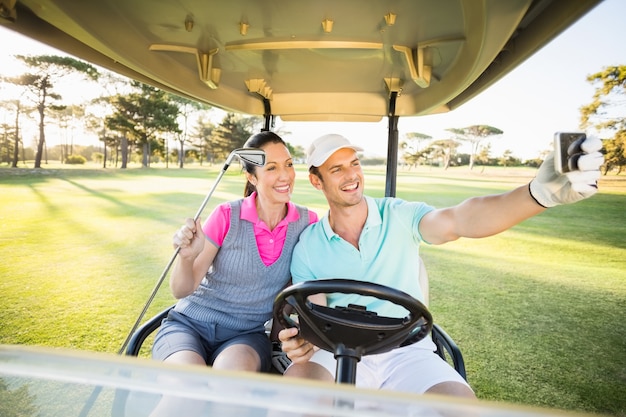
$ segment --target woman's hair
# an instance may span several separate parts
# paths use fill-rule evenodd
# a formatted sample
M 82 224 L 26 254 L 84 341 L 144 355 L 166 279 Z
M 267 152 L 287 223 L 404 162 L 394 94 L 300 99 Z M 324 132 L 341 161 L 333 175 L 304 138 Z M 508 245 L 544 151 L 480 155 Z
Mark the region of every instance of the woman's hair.
M 283 139 L 275 133 L 270 131 L 262 131 L 262 132 L 255 134 L 248 139 L 243 147 L 256 148 L 262 149 L 265 145 L 273 143 L 279 143 L 285 146 L 287 146 Z M 253 164 L 242 162 L 243 169 L 251 175 L 256 175 L 257 166 Z M 251 195 L 257 188 L 247 180 L 244 190 L 244 197 Z

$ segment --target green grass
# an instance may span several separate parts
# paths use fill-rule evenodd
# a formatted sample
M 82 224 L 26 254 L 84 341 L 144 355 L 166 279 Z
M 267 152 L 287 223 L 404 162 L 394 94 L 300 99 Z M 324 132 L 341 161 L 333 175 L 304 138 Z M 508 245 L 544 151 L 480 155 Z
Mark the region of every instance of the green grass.
M 469 381 L 481 399 L 626 417 L 626 176 L 610 176 L 600 181 L 601 192 L 593 198 L 572 206 L 554 208 L 499 235 L 481 240 L 464 239 L 441 246 L 422 246 L 422 252 L 431 280 L 431 310 L 436 321 L 455 339 L 464 353 Z M 38 345 L 117 353 L 172 254 L 171 236 L 184 218 L 193 216 L 214 182 L 221 166 L 116 170 L 90 168 L 56 169 L 52 166 L 35 172 L 27 169 L 0 169 L 0 343 Z M 442 206 L 457 204 L 467 197 L 505 191 L 528 181 L 535 171 L 523 169 L 448 170 L 422 168 L 398 173 L 398 196 Z M 232 166 L 218 187 L 202 218 L 218 203 L 242 196 L 243 176 Z M 322 194 L 310 186 L 303 168 L 299 167 L 294 201 L 308 205 L 324 215 L 326 205 Z M 384 170 L 366 167 L 366 188 L 371 196 L 384 195 Z M 166 280 L 145 318 L 173 303 Z

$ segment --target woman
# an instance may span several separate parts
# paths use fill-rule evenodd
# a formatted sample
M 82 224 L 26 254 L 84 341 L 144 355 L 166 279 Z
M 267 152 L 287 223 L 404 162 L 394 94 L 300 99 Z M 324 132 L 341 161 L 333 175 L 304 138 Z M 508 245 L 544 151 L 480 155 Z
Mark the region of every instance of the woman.
M 244 146 L 265 150 L 267 163 L 262 167 L 243 163 L 247 181 L 243 199 L 220 204 L 212 213 L 203 226 L 200 221 L 187 220 L 174 236 L 173 245 L 181 248 L 170 278 L 170 286 L 173 294 L 179 301 L 162 325 L 155 339 L 152 351 L 153 358 L 171 363 L 208 365 L 220 369 L 255 371 L 268 371 L 271 366 L 271 344 L 265 332 L 264 323 L 271 318 L 274 297 L 291 281 L 289 269 L 292 251 L 303 228 L 318 220 L 316 213 L 290 202 L 295 180 L 293 161 L 284 141 L 276 133 L 266 131 L 253 135 Z

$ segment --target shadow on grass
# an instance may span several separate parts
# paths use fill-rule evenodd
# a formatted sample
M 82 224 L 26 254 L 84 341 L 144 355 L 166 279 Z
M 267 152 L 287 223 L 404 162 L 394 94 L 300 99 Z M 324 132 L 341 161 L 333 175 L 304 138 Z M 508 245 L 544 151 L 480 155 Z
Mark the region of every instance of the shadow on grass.
M 578 277 L 556 277 L 548 275 L 554 272 L 528 261 L 506 261 L 494 255 L 485 254 L 481 259 L 462 253 L 429 248 L 422 253 L 429 271 L 431 286 L 431 310 L 436 321 L 443 326 L 459 345 L 464 354 L 469 380 L 479 397 L 497 401 L 524 402 L 533 397 L 533 405 L 623 415 L 626 405 L 626 355 L 626 323 L 623 316 L 626 303 L 626 283 L 618 277 L 613 284 L 593 288 L 581 286 Z

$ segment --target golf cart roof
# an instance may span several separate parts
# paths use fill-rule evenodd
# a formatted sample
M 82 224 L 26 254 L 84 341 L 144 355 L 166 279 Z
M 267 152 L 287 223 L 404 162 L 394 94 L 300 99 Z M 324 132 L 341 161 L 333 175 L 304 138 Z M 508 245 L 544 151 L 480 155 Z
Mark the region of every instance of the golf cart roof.
M 513 69 L 595 6 L 601 0 L 455 0 L 333 1 L 276 0 L 264 1 L 235 0 L 212 2 L 201 0 L 160 1 L 148 0 L 121 1 L 117 0 L 84 1 L 62 0 L 0 0 L 0 22 L 8 28 L 80 58 L 142 82 L 230 111 L 254 115 L 279 116 L 284 120 L 376 121 L 385 116 L 419 116 L 452 110 L 475 96 Z

